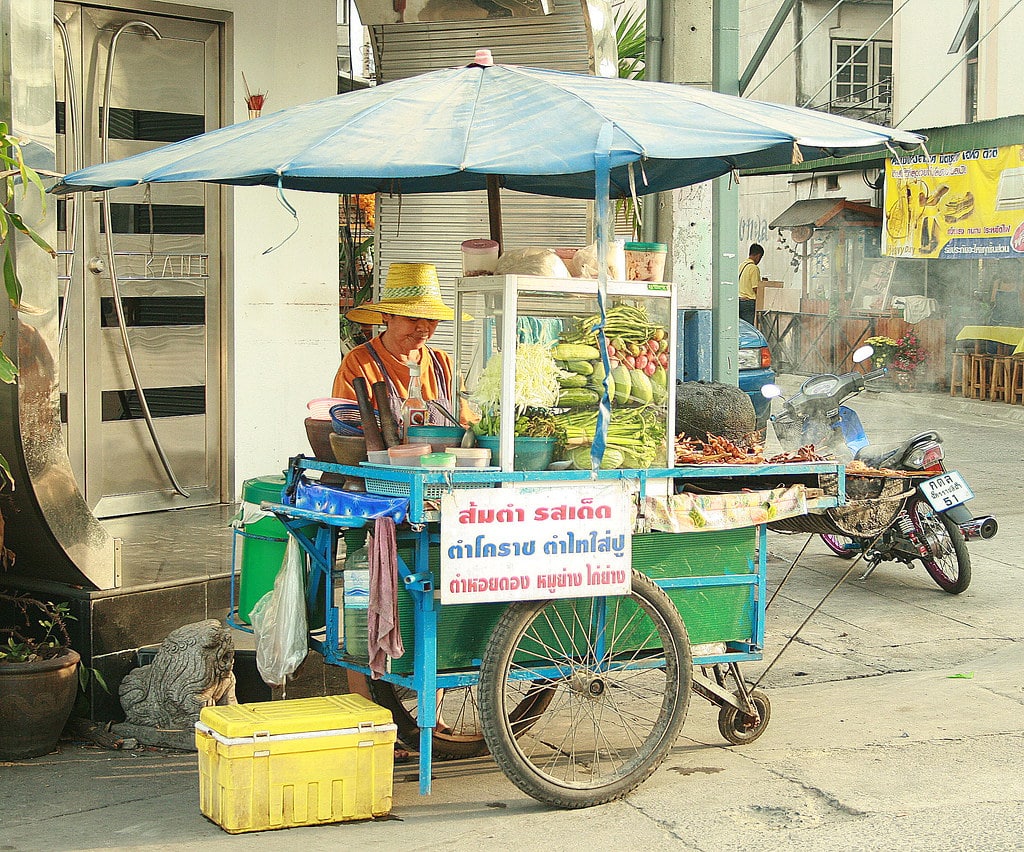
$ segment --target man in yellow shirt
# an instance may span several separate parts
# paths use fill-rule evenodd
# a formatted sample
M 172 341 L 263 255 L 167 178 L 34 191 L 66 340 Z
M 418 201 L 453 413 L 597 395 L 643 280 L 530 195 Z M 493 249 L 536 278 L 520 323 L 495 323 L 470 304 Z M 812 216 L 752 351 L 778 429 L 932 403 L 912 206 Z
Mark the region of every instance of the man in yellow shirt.
M 748 258 L 741 265 L 739 271 L 739 317 L 752 324 L 755 322 L 755 306 L 757 289 L 762 279 L 758 265 L 764 254 L 764 249 L 760 244 L 754 243 L 750 245 Z

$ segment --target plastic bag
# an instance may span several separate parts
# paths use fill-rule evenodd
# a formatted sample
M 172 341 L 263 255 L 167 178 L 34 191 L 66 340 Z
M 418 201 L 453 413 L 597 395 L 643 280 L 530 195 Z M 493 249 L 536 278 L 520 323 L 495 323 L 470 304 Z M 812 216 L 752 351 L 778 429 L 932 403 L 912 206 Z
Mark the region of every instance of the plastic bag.
M 567 264 L 569 271 L 573 277 L 598 278 L 597 243 L 592 244 L 579 250 Z M 608 277 L 613 280 L 625 280 L 625 266 L 624 241 L 615 239 L 609 246 L 608 263 Z
M 256 654 L 257 667 L 264 681 L 271 686 L 283 686 L 305 658 L 308 650 L 306 609 L 304 589 L 305 557 L 294 537 L 289 536 L 285 554 L 272 591 L 263 596 L 253 607 L 250 617 L 257 641 Z
M 524 248 L 505 252 L 499 257 L 495 270 L 495 275 L 506 275 L 510 274 L 531 275 L 558 278 L 570 278 L 569 272 L 561 258 L 552 250 L 544 248 Z

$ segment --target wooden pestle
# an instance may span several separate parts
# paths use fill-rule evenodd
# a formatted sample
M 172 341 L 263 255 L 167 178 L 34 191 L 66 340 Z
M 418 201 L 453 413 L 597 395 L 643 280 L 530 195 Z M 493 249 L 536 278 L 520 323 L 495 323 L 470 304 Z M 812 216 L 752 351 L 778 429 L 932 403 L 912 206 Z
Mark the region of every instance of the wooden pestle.
M 388 449 L 381 432 L 370 396 L 368 385 L 365 378 L 357 375 L 353 380 L 353 385 L 359 409 L 367 451 L 378 451 Z
M 386 383 L 382 382 L 375 382 L 371 387 L 374 399 L 380 419 L 380 423 L 384 441 L 388 447 L 396 446 L 401 443 L 398 427 L 391 408 Z

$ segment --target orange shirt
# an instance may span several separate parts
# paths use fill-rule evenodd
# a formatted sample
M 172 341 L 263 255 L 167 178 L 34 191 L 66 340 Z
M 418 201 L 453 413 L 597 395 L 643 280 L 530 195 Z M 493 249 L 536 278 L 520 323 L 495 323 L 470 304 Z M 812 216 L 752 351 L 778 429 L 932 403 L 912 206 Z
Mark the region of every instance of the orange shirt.
M 369 386 L 385 380 L 378 365 L 365 346 L 361 345 L 353 349 L 344 357 L 334 379 L 332 396 L 336 398 L 355 400 L 355 394 L 352 382 L 355 377 L 363 376 Z M 443 375 L 437 376 L 434 367 L 434 361 L 426 351 L 421 352 L 420 357 L 422 393 L 424 400 L 443 400 L 450 395 L 452 368 L 451 359 L 445 351 L 433 350 L 441 364 Z M 370 342 L 386 369 L 393 384 L 403 400 L 408 396 L 409 370 L 406 362 L 396 357 L 386 349 L 379 335 Z M 459 414 L 463 422 L 467 422 L 468 408 L 462 401 Z M 442 386 L 448 392 L 441 392 Z M 454 411 L 454 405 L 448 408 Z

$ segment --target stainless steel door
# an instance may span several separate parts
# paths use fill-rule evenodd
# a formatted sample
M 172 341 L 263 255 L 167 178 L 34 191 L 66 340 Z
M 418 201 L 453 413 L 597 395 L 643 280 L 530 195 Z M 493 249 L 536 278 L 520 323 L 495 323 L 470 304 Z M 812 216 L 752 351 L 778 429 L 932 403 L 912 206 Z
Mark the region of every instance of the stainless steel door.
M 110 253 L 99 195 L 59 202 L 59 248 L 66 251 L 60 266 L 67 322 L 62 345 L 62 409 L 69 455 L 81 489 L 96 515 L 102 517 L 219 502 L 222 461 L 221 390 L 222 363 L 220 225 L 219 189 L 198 184 L 127 188 L 109 193 Z M 200 133 L 219 125 L 220 79 L 220 32 L 217 24 L 56 2 L 55 74 L 57 85 L 58 160 L 67 169 L 103 161 L 105 140 L 108 160 L 114 160 Z M 109 87 L 109 133 L 104 141 L 104 97 Z M 107 74 L 112 42 L 116 48 Z

